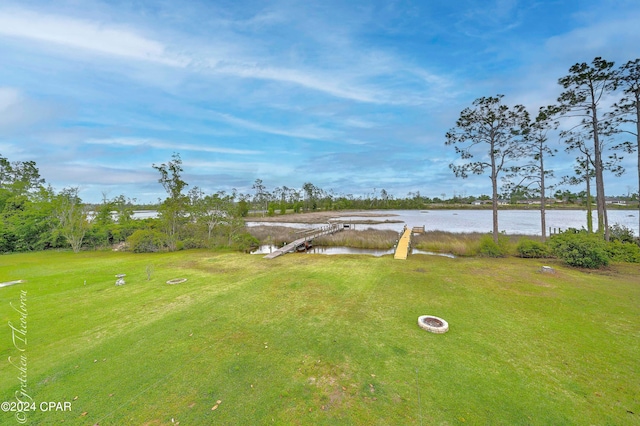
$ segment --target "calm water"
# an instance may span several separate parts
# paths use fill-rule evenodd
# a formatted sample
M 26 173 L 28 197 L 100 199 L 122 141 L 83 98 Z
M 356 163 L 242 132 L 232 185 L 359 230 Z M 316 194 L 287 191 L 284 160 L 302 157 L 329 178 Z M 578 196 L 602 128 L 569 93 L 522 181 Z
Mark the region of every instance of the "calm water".
M 339 255 L 348 254 L 357 254 L 370 255 L 378 257 L 386 255 L 394 255 L 394 249 L 390 249 L 386 250 L 382 249 L 364 249 L 345 247 L 328 247 L 316 246 L 318 247 L 313 247 L 305 252 L 297 253 L 302 255 L 306 253 L 311 254 Z M 271 245 L 262 245 L 256 250 L 251 253 L 254 254 L 268 254 L 277 249 L 278 247 Z M 420 254 L 440 256 L 451 258 L 455 258 L 455 256 L 451 254 L 437 253 L 413 249 L 412 249 L 411 254 Z
M 375 225 L 356 225 L 356 229 L 390 229 L 400 232 L 405 224 L 410 227 L 419 226 L 425 226 L 425 230 L 438 230 L 452 232 L 492 232 L 492 210 L 398 210 L 396 211 L 366 211 L 367 214 L 380 214 L 380 218 L 368 217 L 345 217 L 344 222 L 376 219 L 380 220 L 397 219 L 404 223 L 390 223 Z M 540 212 L 535 210 L 506 210 L 498 212 L 499 230 L 510 234 L 541 235 Z M 552 228 L 564 230 L 568 228 L 586 228 L 586 211 L 578 210 L 548 210 L 546 216 L 547 232 Z M 638 212 L 633 210 L 612 210 L 608 212 L 609 225 L 619 224 L 631 229 L 638 237 Z M 287 226 L 299 228 L 309 228 L 323 225 L 292 224 L 286 223 L 268 223 L 248 222 L 248 226 L 267 225 Z M 597 213 L 593 211 L 594 221 L 594 228 L 597 227 Z M 382 216 L 392 214 L 397 216 Z
M 492 210 L 486 210 L 384 210 L 382 211 L 367 211 L 366 214 L 380 214 L 380 217 L 364 217 L 352 216 L 344 218 L 344 222 L 363 220 L 398 220 L 403 222 L 372 225 L 356 225 L 356 229 L 389 229 L 400 232 L 405 224 L 410 227 L 419 226 L 425 226 L 425 230 L 438 230 L 452 232 L 492 232 Z M 540 212 L 536 210 L 504 210 L 499 212 L 499 230 L 510 234 L 541 235 L 540 224 Z M 547 234 L 549 229 L 586 228 L 586 210 L 548 210 L 546 214 Z M 619 224 L 631 229 L 635 235 L 639 236 L 638 221 L 638 210 L 609 210 L 608 215 L 610 225 Z M 286 226 L 302 229 L 323 226 L 327 224 L 319 224 L 315 225 L 271 222 L 247 222 L 247 226 L 265 225 Z M 135 211 L 133 217 L 137 219 L 149 217 L 157 217 L 157 211 Z M 594 228 L 597 227 L 597 212 L 593 211 Z M 392 214 L 396 216 L 385 216 Z

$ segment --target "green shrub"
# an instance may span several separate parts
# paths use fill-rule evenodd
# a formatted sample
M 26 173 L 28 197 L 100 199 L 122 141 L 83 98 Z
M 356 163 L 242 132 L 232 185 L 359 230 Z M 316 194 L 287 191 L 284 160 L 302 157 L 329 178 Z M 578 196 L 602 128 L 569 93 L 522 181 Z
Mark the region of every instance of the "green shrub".
M 606 249 L 608 255 L 612 261 L 619 262 L 640 263 L 640 247 L 633 242 L 624 242 L 619 240 L 615 240 L 608 243 Z
M 522 238 L 518 243 L 516 249 L 519 256 L 523 258 L 547 258 L 551 256 L 551 250 L 548 245 L 544 244 L 543 242 L 537 241 L 527 238 Z
M 553 254 L 571 266 L 595 269 L 609 264 L 609 258 L 606 250 L 607 244 L 600 234 L 590 234 L 584 230 L 568 229 L 567 231 L 552 236 L 550 240 L 550 244 Z
M 195 238 L 185 238 L 182 242 L 182 249 L 195 249 L 206 248 L 208 247 L 208 243 L 202 239 L 194 237 Z
M 503 257 L 509 254 L 509 240 L 507 236 L 501 233 L 498 237 L 498 243 L 494 242 L 492 235 L 484 235 L 480 238 L 479 245 L 479 249 L 478 253 L 482 256 L 489 257 Z
M 242 217 L 246 217 L 248 215 L 249 211 L 249 206 L 248 202 L 244 200 L 240 200 L 237 204 L 237 212 L 238 216 Z
M 243 233 L 233 237 L 233 248 L 239 251 L 245 252 L 249 252 L 259 247 L 259 240 L 248 233 Z
M 625 226 L 617 223 L 609 227 L 610 235 L 610 241 L 620 241 L 624 243 L 633 243 L 635 242 L 633 230 Z
M 127 238 L 127 242 L 131 251 L 138 253 L 158 252 L 166 246 L 165 240 L 166 240 L 165 236 L 161 232 L 154 230 L 137 230 Z

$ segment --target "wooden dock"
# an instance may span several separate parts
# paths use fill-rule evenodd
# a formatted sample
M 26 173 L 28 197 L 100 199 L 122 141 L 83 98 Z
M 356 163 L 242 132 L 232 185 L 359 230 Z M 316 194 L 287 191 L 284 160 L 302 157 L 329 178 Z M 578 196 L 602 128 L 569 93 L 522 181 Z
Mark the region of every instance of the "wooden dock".
M 414 226 L 412 230 L 412 233 L 415 234 L 424 234 L 425 232 L 425 227 L 424 225 L 420 227 L 418 226 Z
M 265 259 L 272 259 L 285 254 L 296 251 L 298 247 L 303 245 L 317 237 L 335 233 L 343 230 L 344 228 L 343 223 L 336 223 L 317 229 L 307 231 L 307 235 L 292 242 L 264 256 Z
M 406 260 L 410 249 L 412 233 L 412 229 L 405 227 L 404 231 L 402 235 L 397 244 L 396 249 L 394 255 L 394 259 Z

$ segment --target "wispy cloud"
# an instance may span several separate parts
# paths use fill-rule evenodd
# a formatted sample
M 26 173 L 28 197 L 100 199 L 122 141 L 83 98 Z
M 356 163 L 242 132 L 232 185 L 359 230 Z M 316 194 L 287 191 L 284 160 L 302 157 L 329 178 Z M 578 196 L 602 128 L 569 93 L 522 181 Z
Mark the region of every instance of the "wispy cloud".
M 481 2 L 479 5 L 464 8 L 456 25 L 458 29 L 470 37 L 485 38 L 492 37 L 498 34 L 504 33 L 518 27 L 521 23 L 522 6 L 518 0 L 489 0 Z
M 66 164 L 45 164 L 41 166 L 41 172 L 50 179 L 54 179 L 58 182 L 65 186 L 92 185 L 98 184 L 111 185 L 128 185 L 143 184 L 156 181 L 157 177 L 153 170 L 142 170 L 105 166 L 87 162 L 71 162 Z
M 638 31 L 638 23 L 640 19 L 640 13 L 636 11 L 626 15 L 608 20 L 586 23 L 575 29 L 566 33 L 549 38 L 545 44 L 545 50 L 555 58 L 562 58 L 576 61 L 588 61 L 596 56 L 601 56 L 606 59 L 625 60 L 635 59 L 638 55 L 638 47 L 640 43 L 640 31 Z
M 234 42 L 226 38 L 216 44 L 229 46 L 217 48 L 212 57 L 213 50 L 205 47 L 204 41 L 196 38 L 185 38 L 181 43 L 189 43 L 189 49 L 176 45 L 171 46 L 155 37 L 142 35 L 139 29 L 103 21 L 42 13 L 16 8 L 0 9 L 0 36 L 18 38 L 76 49 L 71 51 L 66 51 L 64 55 L 87 54 L 106 55 L 119 58 L 153 63 L 206 74 L 277 82 L 323 93 L 337 98 L 376 104 L 414 104 L 421 101 L 414 91 L 407 90 L 403 93 L 396 90 L 390 91 L 373 82 L 381 76 L 393 76 L 399 72 L 415 74 L 417 78 L 429 77 L 423 81 L 435 88 L 442 83 L 443 79 L 414 67 L 405 67 L 400 59 L 381 52 L 361 52 L 345 43 L 341 43 L 344 50 L 340 55 L 349 62 L 334 65 L 330 68 L 320 67 L 316 64 L 297 64 L 293 66 L 283 66 L 280 60 L 273 64 L 273 58 L 245 47 L 243 39 L 238 36 Z M 256 20 L 255 24 L 276 19 L 274 14 Z M 335 52 L 323 52 L 324 56 L 335 55 Z
M 236 117 L 228 114 L 211 111 L 213 117 L 237 127 L 259 132 L 295 138 L 330 141 L 338 140 L 339 134 L 335 131 L 311 125 L 286 129 L 262 124 L 257 122 Z
M 286 164 L 277 164 L 266 162 L 213 161 L 185 160 L 183 164 L 186 167 L 211 171 L 215 171 L 216 173 L 227 172 L 245 172 L 251 174 L 268 174 L 271 176 L 281 176 L 290 174 L 296 169 Z
M 222 64 L 211 69 L 214 71 L 239 77 L 269 80 L 298 85 L 303 87 L 332 95 L 341 98 L 364 102 L 379 103 L 385 103 L 386 101 L 374 91 L 355 86 L 345 87 L 336 83 L 335 76 L 333 79 L 326 76 L 322 76 L 317 72 L 283 68 L 277 68 L 266 66 L 253 66 L 249 64 Z
M 112 146 L 143 147 L 172 150 L 177 151 L 190 151 L 212 153 L 230 154 L 237 155 L 258 155 L 264 152 L 256 150 L 249 150 L 202 145 L 179 143 L 143 138 L 120 138 L 94 139 L 90 139 L 86 141 L 87 144 L 104 145 Z
M 21 99 L 20 93 L 17 89 L 8 87 L 0 87 L 0 114 L 4 113 L 12 106 L 18 103 Z
M 144 37 L 129 29 L 93 21 L 54 15 L 45 14 L 16 9 L 0 9 L 0 35 L 23 38 L 81 49 L 96 53 L 154 62 L 172 66 L 184 66 L 188 63 L 174 55 L 169 55 L 165 46 L 157 41 Z
M 0 87 L 0 134 L 8 134 L 46 121 L 57 115 L 52 105 L 48 105 L 43 102 L 39 102 L 29 98 L 20 90 L 12 87 Z

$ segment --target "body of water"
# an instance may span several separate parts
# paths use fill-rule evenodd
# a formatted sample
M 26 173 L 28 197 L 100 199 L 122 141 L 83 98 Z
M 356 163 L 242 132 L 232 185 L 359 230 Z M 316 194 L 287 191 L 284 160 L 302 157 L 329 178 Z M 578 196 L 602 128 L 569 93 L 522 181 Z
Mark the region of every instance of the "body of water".
M 492 210 L 381 210 L 362 212 L 368 215 L 379 213 L 380 217 L 362 216 L 350 216 L 340 220 L 346 223 L 367 220 L 398 220 L 400 223 L 366 224 L 356 224 L 354 229 L 389 229 L 400 232 L 405 224 L 410 227 L 419 226 L 424 226 L 426 231 L 437 230 L 451 232 L 492 232 Z M 508 234 L 541 235 L 540 214 L 539 210 L 499 210 L 499 230 Z M 587 227 L 586 210 L 547 210 L 546 215 L 547 235 L 550 229 L 563 230 L 569 228 L 583 229 Z M 637 210 L 608 210 L 609 225 L 619 224 L 633 230 L 635 236 L 639 235 Z M 267 225 L 292 227 L 301 229 L 318 227 L 326 225 L 326 223 L 310 225 L 304 224 L 273 222 L 254 222 L 248 221 L 247 226 Z M 135 211 L 133 215 L 134 219 L 152 218 L 157 217 L 158 213 L 154 211 Z M 597 227 L 597 212 L 593 211 L 594 230 Z
M 316 246 L 298 254 L 314 254 L 337 255 L 351 254 L 370 255 L 378 257 L 386 255 L 393 255 L 396 249 L 365 249 L 345 247 L 332 247 Z M 263 245 L 251 253 L 254 254 L 260 254 L 265 255 L 275 251 L 278 247 L 271 245 Z M 429 252 L 416 249 L 412 249 L 410 254 L 420 254 L 440 256 L 451 258 L 455 258 L 455 256 L 451 254 Z
M 492 210 L 487 210 L 384 210 L 380 211 L 367 211 L 362 213 L 373 214 L 381 214 L 378 218 L 369 216 L 364 217 L 352 216 L 346 217 L 342 220 L 346 223 L 351 221 L 356 222 L 360 220 L 387 220 L 392 219 L 402 221 L 401 223 L 368 224 L 356 225 L 354 229 L 389 229 L 400 232 L 405 224 L 410 227 L 419 226 L 424 226 L 426 231 L 435 230 L 451 232 L 479 232 L 483 233 L 492 231 Z M 536 210 L 500 210 L 498 218 L 499 230 L 508 234 L 541 235 L 540 212 Z M 547 234 L 549 234 L 549 228 L 557 230 L 565 230 L 569 228 L 583 229 L 587 227 L 586 216 L 586 210 L 547 210 L 546 215 Z M 608 215 L 609 225 L 619 224 L 633 230 L 634 235 L 638 236 L 638 211 L 632 210 L 609 210 Z M 248 226 L 265 225 L 287 226 L 298 228 L 311 228 L 326 225 L 321 223 L 316 225 L 268 222 L 248 222 Z M 597 226 L 597 212 L 593 211 L 594 230 Z

